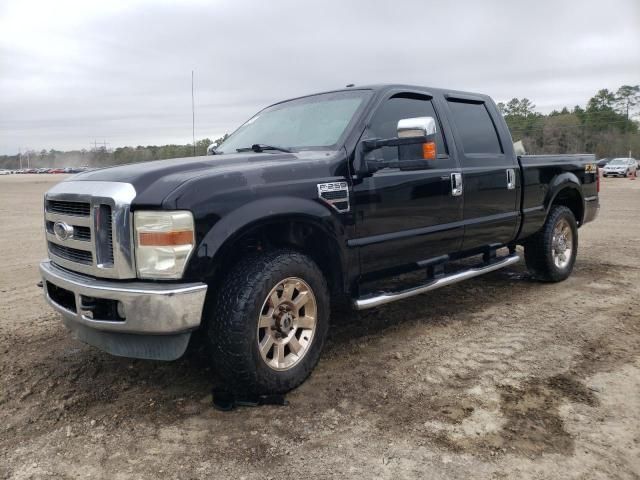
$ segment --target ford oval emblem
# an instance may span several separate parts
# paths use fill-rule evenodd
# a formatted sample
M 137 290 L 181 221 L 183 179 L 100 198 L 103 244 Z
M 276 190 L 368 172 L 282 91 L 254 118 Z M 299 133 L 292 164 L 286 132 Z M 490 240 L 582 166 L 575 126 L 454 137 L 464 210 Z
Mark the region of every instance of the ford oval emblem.
M 63 222 L 58 221 L 54 223 L 53 228 L 53 232 L 60 241 L 64 241 L 73 237 L 74 230 L 73 227 Z

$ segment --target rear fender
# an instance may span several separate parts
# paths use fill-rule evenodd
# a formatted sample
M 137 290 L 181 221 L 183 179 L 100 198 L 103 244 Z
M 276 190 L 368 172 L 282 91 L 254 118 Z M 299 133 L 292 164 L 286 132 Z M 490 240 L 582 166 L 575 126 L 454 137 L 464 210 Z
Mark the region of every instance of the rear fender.
M 577 224 L 581 224 L 583 220 L 585 208 L 585 202 L 580 181 L 574 173 L 570 172 L 564 172 L 554 177 L 551 181 L 544 201 L 544 205 L 547 217 L 558 196 L 558 195 L 568 189 L 571 190 L 573 195 L 577 194 L 579 199 L 580 209 L 576 216 Z

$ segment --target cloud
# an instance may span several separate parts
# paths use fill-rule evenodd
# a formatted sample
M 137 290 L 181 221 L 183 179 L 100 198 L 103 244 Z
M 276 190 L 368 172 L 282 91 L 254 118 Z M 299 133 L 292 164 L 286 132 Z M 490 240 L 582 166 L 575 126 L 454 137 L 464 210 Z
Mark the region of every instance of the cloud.
M 86 147 L 95 139 L 106 139 L 112 146 L 146 144 L 187 143 L 191 137 L 191 69 L 195 70 L 197 137 L 215 137 L 230 131 L 260 108 L 281 99 L 347 85 L 388 82 L 409 83 L 484 92 L 499 100 L 527 96 L 543 111 L 583 103 L 599 89 L 640 83 L 640 5 L 636 0 L 588 1 L 468 1 L 464 2 L 315 0 L 311 1 L 197 1 L 181 2 L 143 1 L 109 2 L 8 0 L 0 9 L 0 153 L 15 153 L 19 147 L 69 149 Z

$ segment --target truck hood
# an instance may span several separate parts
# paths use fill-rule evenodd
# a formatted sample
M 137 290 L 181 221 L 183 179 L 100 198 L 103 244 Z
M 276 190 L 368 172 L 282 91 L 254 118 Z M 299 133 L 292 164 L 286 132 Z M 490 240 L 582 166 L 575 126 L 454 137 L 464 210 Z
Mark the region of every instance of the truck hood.
M 231 175 L 251 176 L 254 183 L 257 177 L 265 177 L 263 174 L 267 169 L 271 171 L 276 167 L 292 170 L 306 170 L 310 164 L 319 163 L 324 164 L 335 156 L 336 152 L 320 151 L 306 151 L 293 153 L 274 152 L 264 153 L 246 153 L 180 158 L 136 163 L 90 171 L 68 178 L 74 181 L 100 181 L 123 182 L 133 185 L 137 193 L 135 204 L 160 206 L 166 197 L 181 186 L 196 178 L 213 176 L 223 178 L 221 182 L 215 182 L 215 187 L 224 187 L 224 177 Z

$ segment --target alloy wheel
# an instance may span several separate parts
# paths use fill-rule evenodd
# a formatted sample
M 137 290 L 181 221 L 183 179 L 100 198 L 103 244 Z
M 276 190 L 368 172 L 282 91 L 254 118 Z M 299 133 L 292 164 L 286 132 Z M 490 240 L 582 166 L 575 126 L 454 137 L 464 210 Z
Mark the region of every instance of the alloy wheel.
M 295 277 L 289 277 L 276 284 L 269 293 L 263 303 L 258 319 L 257 336 L 258 348 L 262 358 L 267 365 L 274 370 L 280 371 L 289 370 L 299 363 L 311 346 L 316 328 L 317 316 L 317 304 L 315 296 L 310 286 L 302 279 Z

